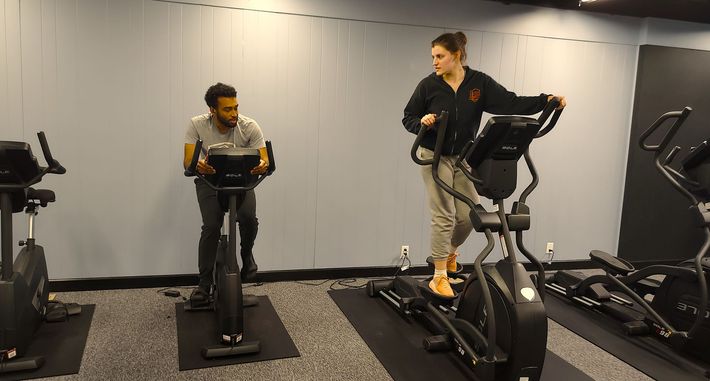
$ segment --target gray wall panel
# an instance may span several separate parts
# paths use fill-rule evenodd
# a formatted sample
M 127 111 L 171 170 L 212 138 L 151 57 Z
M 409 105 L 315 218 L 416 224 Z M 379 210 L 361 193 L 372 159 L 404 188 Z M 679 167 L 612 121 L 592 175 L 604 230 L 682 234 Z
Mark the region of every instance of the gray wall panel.
M 195 273 L 200 221 L 192 180 L 182 177 L 183 134 L 191 116 L 208 111 L 202 98 L 207 87 L 217 81 L 233 83 L 239 92 L 240 111 L 257 120 L 274 144 L 278 169 L 258 190 L 259 239 L 255 248 L 261 270 L 386 265 L 397 263 L 400 245 L 409 245 L 414 264 L 423 263 L 429 249 L 429 216 L 419 168 L 408 157 L 413 136 L 401 126 L 402 110 L 419 80 L 431 72 L 430 42 L 443 28 L 338 19 L 145 0 L 6 1 L 1 11 L 4 28 L 0 28 L 0 102 L 2 138 L 26 139 L 38 148 L 34 134 L 40 128 L 46 130 L 57 157 L 68 167 L 68 175 L 48 177 L 43 184 L 56 190 L 59 202 L 41 213 L 39 238 L 48 249 L 52 278 Z M 558 129 L 532 147 L 543 181 L 531 200 L 535 228 L 527 235 L 528 246 L 541 254 L 547 241 L 556 241 L 560 259 L 581 259 L 589 248 L 610 249 L 616 245 L 624 161 L 637 46 L 546 38 L 525 33 L 467 30 L 469 65 L 486 72 L 520 95 L 552 91 L 567 95 L 571 103 Z M 484 243 L 474 236 L 461 250 L 469 261 Z M 17 238 L 25 224 L 18 217 Z M 584 216 L 576 227 L 569 222 Z M 521 175 L 521 188 L 529 177 Z M 35 99 L 43 99 L 38 111 Z

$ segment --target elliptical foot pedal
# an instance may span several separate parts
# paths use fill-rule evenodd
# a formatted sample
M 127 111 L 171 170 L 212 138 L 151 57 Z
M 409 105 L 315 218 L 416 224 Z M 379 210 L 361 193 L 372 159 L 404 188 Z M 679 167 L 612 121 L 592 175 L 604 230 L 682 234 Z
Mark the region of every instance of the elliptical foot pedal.
M 236 345 L 230 346 L 221 345 L 208 347 L 204 347 L 201 352 L 203 357 L 207 359 L 227 357 L 250 354 L 256 353 L 260 352 L 260 341 L 254 341 L 252 342 L 242 342 Z
M 449 282 L 452 289 L 457 293 L 458 293 L 462 292 L 464 288 L 465 282 L 467 279 L 466 275 L 460 274 L 456 275 L 456 274 L 452 275 L 450 274 L 448 275 L 449 279 Z
M 452 303 L 458 298 L 458 293 L 454 292 L 454 296 L 449 297 L 437 293 L 430 289 L 428 285 L 432 278 L 430 277 L 421 282 L 418 285 L 421 292 L 422 296 L 436 306 L 441 305 L 445 305 L 449 306 L 454 304 Z
M 447 274 L 450 278 L 459 274 L 463 271 L 463 266 L 461 263 L 457 262 L 457 267 L 456 271 L 452 272 L 447 270 Z M 428 256 L 426 260 L 427 263 L 430 269 L 430 270 L 434 271 L 435 269 L 434 260 L 432 256 Z

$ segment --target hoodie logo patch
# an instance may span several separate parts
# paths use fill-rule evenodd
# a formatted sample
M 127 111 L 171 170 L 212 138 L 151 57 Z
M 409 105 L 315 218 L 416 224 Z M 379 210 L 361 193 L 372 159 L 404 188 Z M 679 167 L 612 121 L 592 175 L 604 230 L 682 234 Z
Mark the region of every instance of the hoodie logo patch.
M 481 93 L 479 89 L 475 88 L 475 89 L 470 90 L 468 100 L 469 100 L 475 103 L 476 102 L 480 99 L 480 97 Z

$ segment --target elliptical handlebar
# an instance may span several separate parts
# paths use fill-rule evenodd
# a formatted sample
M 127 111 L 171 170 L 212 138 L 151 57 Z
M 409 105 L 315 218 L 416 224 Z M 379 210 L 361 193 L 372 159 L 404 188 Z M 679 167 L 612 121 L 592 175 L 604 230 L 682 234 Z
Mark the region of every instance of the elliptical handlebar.
M 410 154 L 414 162 L 422 166 L 431 165 L 432 169 L 432 177 L 437 184 L 448 193 L 467 204 L 473 209 L 477 204 L 472 200 L 445 183 L 438 175 L 438 169 L 446 133 L 448 118 L 448 111 L 443 110 L 440 115 L 436 117 L 437 129 L 437 135 L 433 157 L 432 159 L 422 159 L 417 156 L 417 151 L 427 130 L 426 126 L 421 125 L 412 147 Z
M 410 154 L 414 162 L 421 166 L 427 165 L 431 165 L 436 160 L 436 154 L 433 159 L 429 159 L 425 160 L 418 157 L 417 152 L 418 149 L 424 136 L 428 130 L 427 126 L 421 123 L 420 129 L 415 140 L 411 149 Z M 439 145 L 438 141 L 442 141 L 442 145 L 448 119 L 448 111 L 443 111 L 436 117 L 437 129 L 437 146 Z
M 674 146 L 662 162 L 660 155 L 667 147 L 670 142 L 675 136 L 692 111 L 692 108 L 686 106 L 683 110 L 668 112 L 662 115 L 647 129 L 642 133 L 639 139 L 639 146 L 644 150 L 654 152 L 654 159 L 657 170 L 670 182 L 672 186 L 682 194 L 690 201 L 691 205 L 695 205 L 699 202 L 697 198 L 681 184 L 681 182 L 691 186 L 700 185 L 670 166 L 670 164 L 681 150 L 679 146 Z M 677 119 L 663 137 L 660 143 L 653 145 L 647 143 L 648 138 L 666 121 L 673 118 Z
M 257 176 L 259 177 L 252 183 L 247 186 L 232 186 L 228 187 L 216 186 L 210 182 L 207 178 L 196 169 L 199 158 L 199 155 L 203 145 L 203 141 L 199 139 L 195 142 L 195 147 L 189 167 L 184 171 L 184 175 L 187 177 L 195 176 L 201 179 L 211 188 L 216 191 L 246 191 L 254 189 L 258 185 L 268 176 L 272 174 L 275 170 L 275 161 L 273 153 L 271 141 L 266 141 L 267 156 L 269 161 L 267 171 Z
M 554 96 L 547 104 L 538 118 L 538 122 L 542 127 L 552 113 L 552 117 L 547 125 L 541 128 L 535 136 L 535 138 L 539 138 L 547 134 L 553 129 L 557 122 L 561 114 L 564 109 L 557 109 L 560 103 L 560 99 Z
M 659 152 L 665 150 L 670 141 L 675 135 L 680 127 L 685 121 L 692 111 L 692 108 L 686 106 L 683 110 L 668 112 L 662 115 L 645 131 L 641 134 L 639 142 L 640 147 L 644 150 L 654 152 Z M 672 118 L 677 118 L 676 122 L 671 126 L 662 139 L 661 142 L 655 145 L 650 145 L 646 143 L 649 136 L 656 130 L 667 120 Z

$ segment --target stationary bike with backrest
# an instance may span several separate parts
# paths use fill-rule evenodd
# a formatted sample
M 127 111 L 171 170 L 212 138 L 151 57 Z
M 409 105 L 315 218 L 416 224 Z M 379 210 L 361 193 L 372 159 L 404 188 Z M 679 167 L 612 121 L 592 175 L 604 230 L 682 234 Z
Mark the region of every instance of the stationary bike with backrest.
M 420 322 L 435 335 L 424 339 L 424 347 L 431 351 L 453 350 L 474 373 L 478 380 L 539 381 L 546 352 L 547 320 L 543 303 L 544 273 L 542 265 L 523 245 L 522 233 L 530 227 L 530 210 L 524 201 L 538 184 L 538 177 L 527 148 L 534 138 L 547 134 L 555 125 L 562 110 L 555 111 L 547 126 L 543 127 L 559 103 L 556 98 L 547 105 L 539 119 L 513 116 L 492 117 L 476 139 L 467 143 L 457 160 L 456 164 L 476 187 L 480 196 L 492 199 L 497 210 L 489 211 L 444 182 L 437 174 L 446 133 L 447 115 L 444 111 L 438 119 L 436 144 L 433 159 L 424 161 L 417 156 L 417 150 L 427 128 L 422 126 L 411 150 L 412 160 L 421 165 L 432 165 L 432 177 L 440 187 L 469 206 L 471 221 L 475 231 L 485 233 L 487 245 L 475 260 L 474 271 L 466 280 L 457 300 L 435 294 L 428 288 L 428 279 L 421 282 L 410 276 L 399 276 L 389 280 L 368 281 L 367 289 L 370 296 L 380 296 L 399 311 L 407 320 L 411 317 Z M 516 189 L 518 160 L 522 155 L 525 159 L 533 179 L 509 213 L 505 212 L 504 202 Z M 533 277 L 529 276 L 522 263 L 517 261 L 510 231 L 515 231 L 517 247 L 536 267 L 538 273 Z M 495 246 L 494 232 L 498 234 L 504 258 L 494 264 L 482 265 Z
M 640 136 L 639 144 L 642 149 L 654 153 L 655 167 L 669 183 L 689 201 L 688 215 L 705 234 L 704 243 L 693 259 L 687 260 L 675 266 L 659 265 L 648 266 L 637 271 L 628 261 L 598 250 L 591 251 L 590 257 L 593 262 L 605 271 L 604 275 L 589 276 L 577 271 L 558 271 L 547 280 L 546 287 L 557 295 L 561 295 L 585 307 L 599 311 L 620 321 L 625 332 L 630 336 L 652 334 L 674 348 L 710 363 L 710 312 L 708 308 L 708 282 L 710 278 L 710 260 L 707 256 L 710 246 L 710 146 L 706 140 L 690 150 L 681 162 L 680 170 L 672 169 L 671 164 L 682 148 L 675 146 L 662 162 L 660 157 L 692 111 L 689 106 L 682 110 L 663 114 Z M 668 120 L 675 120 L 658 144 L 649 144 L 649 137 Z M 661 282 L 651 277 L 660 275 L 665 276 Z
M 40 167 L 29 146 L 26 142 L 0 141 L 0 199 L 2 243 L 2 269 L 0 281 L 0 373 L 37 369 L 44 364 L 44 357 L 24 357 L 35 333 L 43 321 L 64 321 L 66 316 L 80 313 L 81 307 L 75 304 L 67 305 L 48 301 L 49 283 L 44 247 L 36 244 L 34 236 L 35 220 L 40 207 L 45 207 L 56 199 L 54 192 L 46 189 L 35 189 L 30 187 L 40 181 L 46 173 L 63 174 L 67 171 L 51 155 L 44 133 L 40 132 L 38 136 L 48 167 Z M 28 217 L 28 238 L 18 244 L 22 247 L 13 264 L 12 242 L 13 236 L 12 215 L 24 210 Z
M 244 307 L 258 305 L 258 300 L 255 296 L 243 295 L 240 271 L 236 256 L 238 240 L 236 221 L 238 197 L 245 192 L 253 189 L 275 170 L 275 162 L 270 140 L 265 143 L 269 162 L 267 171 L 260 175 L 253 175 L 250 171 L 260 163 L 259 150 L 233 147 L 215 148 L 210 149 L 207 154 L 208 162 L 215 170 L 215 174 L 206 176 L 199 173 L 196 168 L 202 147 L 202 140 L 197 140 L 191 162 L 185 173 L 186 176 L 196 176 L 201 179 L 211 188 L 216 191 L 226 213 L 221 236 L 218 244 L 214 272 L 214 286 L 207 304 L 195 305 L 189 300 L 185 305 L 185 311 L 215 310 L 218 326 L 218 345 L 203 348 L 201 353 L 206 359 L 248 354 L 261 351 L 259 341 L 244 342 Z

